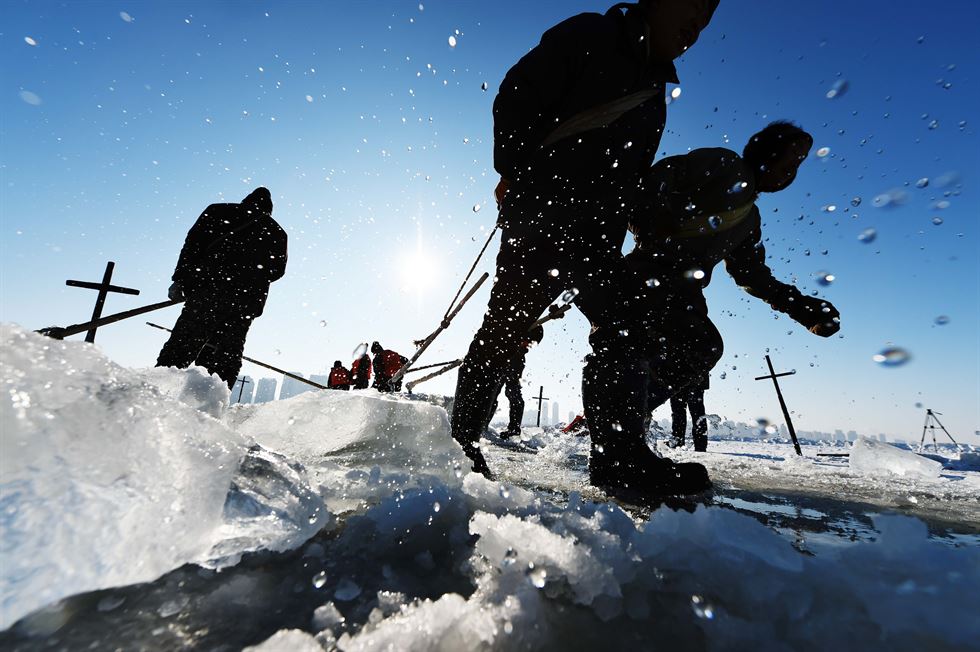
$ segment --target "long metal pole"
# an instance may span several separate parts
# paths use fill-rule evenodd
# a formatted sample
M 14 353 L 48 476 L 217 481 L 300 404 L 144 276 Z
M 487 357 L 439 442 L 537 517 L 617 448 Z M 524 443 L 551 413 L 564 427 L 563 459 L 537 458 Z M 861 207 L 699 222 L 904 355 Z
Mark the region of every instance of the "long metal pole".
M 452 362 L 448 364 L 443 368 L 410 382 L 406 383 L 406 388 L 410 394 L 413 391 L 414 387 L 421 383 L 447 372 L 461 365 L 463 361 L 461 359 Z
M 425 339 L 422 344 L 408 362 L 399 369 L 389 381 L 392 384 L 397 384 L 421 355 L 441 332 L 447 328 L 452 320 L 459 312 L 465 304 L 489 277 L 489 273 L 485 272 L 454 309 L 444 317 L 438 328 Z
M 37 330 L 37 332 L 59 340 L 88 330 L 92 328 L 98 328 L 119 321 L 181 303 L 184 299 L 179 300 L 170 300 L 156 303 L 103 317 L 97 320 L 71 325 L 63 328 L 59 327 L 51 327 Z
M 281 374 L 285 376 L 323 390 L 329 389 L 325 386 L 292 373 L 252 358 L 243 355 L 242 359 L 249 362 L 268 369 Z M 150 322 L 145 322 L 149 326 L 172 333 L 172 330 L 157 324 Z M 214 348 L 218 348 L 213 345 L 208 343 L 204 347 Z
M 789 431 L 797 454 L 802 457 L 802 452 L 786 405 L 780 390 L 774 369 L 769 354 L 765 356 L 781 408 L 787 423 L 787 427 Z

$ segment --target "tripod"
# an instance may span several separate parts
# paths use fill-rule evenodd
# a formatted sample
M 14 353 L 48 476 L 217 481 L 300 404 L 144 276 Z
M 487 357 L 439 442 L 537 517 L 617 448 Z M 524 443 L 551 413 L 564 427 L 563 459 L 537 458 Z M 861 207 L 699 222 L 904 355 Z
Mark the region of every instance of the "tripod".
M 924 448 L 924 443 L 927 431 L 931 432 L 932 440 L 936 451 L 938 454 L 938 447 L 936 439 L 935 429 L 937 424 L 959 451 L 959 445 L 939 420 L 936 415 L 941 413 L 935 412 L 931 409 L 927 409 L 927 412 L 919 447 L 920 453 Z

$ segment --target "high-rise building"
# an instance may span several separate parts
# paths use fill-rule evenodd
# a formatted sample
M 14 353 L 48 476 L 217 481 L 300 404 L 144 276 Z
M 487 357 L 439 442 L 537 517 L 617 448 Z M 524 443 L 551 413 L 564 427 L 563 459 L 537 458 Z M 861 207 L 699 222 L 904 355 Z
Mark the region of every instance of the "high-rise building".
M 567 423 L 571 423 L 575 418 L 577 416 L 574 412 L 570 411 L 568 413 L 568 419 Z
M 231 392 L 230 397 L 230 404 L 234 404 L 238 403 L 245 404 L 252 404 L 255 387 L 254 379 L 249 376 L 243 376 L 239 378 Z M 243 386 L 241 381 L 245 381 Z
M 276 397 L 277 380 L 273 378 L 263 378 L 258 381 L 254 395 L 253 403 L 261 403 L 274 401 Z
M 312 386 L 288 376 L 283 379 L 282 386 L 280 390 L 279 399 L 284 400 L 298 395 L 304 392 L 314 389 Z M 306 378 L 300 372 L 292 371 L 293 375 Z
M 559 412 L 559 406 L 557 401 L 552 401 L 552 412 L 551 425 L 556 426 L 560 423 Z
M 319 374 L 312 374 L 309 379 L 313 382 L 317 383 L 323 386 L 328 387 L 329 375 Z M 316 390 L 317 388 L 308 385 L 309 389 Z

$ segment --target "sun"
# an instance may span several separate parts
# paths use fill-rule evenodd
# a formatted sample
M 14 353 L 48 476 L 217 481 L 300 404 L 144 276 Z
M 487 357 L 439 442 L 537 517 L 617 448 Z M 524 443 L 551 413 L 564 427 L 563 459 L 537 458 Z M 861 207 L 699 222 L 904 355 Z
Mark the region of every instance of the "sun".
M 400 265 L 401 285 L 406 291 L 415 292 L 420 295 L 434 286 L 438 272 L 438 263 L 434 256 L 419 250 L 403 257 Z

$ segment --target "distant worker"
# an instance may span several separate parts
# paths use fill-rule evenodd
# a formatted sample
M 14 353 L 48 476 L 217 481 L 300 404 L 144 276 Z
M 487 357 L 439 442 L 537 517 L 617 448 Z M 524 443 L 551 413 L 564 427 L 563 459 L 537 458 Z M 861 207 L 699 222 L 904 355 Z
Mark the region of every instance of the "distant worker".
M 168 295 L 173 300 L 185 299 L 185 303 L 171 335 L 159 353 L 156 366 L 185 368 L 195 363 L 220 376 L 232 389 L 240 370 L 246 337 L 252 321 L 262 314 L 268 295 L 270 284 L 284 275 L 287 259 L 287 235 L 272 217 L 273 206 L 270 191 L 259 186 L 240 203 L 212 204 L 206 208 L 189 231 L 179 257 Z
M 706 376 L 703 381 L 697 381 L 671 397 L 670 402 L 672 414 L 672 439 L 666 444 L 672 448 L 679 448 L 685 446 L 687 425 L 687 412 L 690 411 L 692 426 L 691 432 L 695 451 L 700 452 L 706 451 L 707 445 L 707 434 L 708 424 L 704 404 L 704 392 L 709 388 L 709 382 Z
M 328 389 L 350 391 L 351 383 L 351 372 L 343 366 L 341 360 L 335 361 L 328 378 Z
M 351 371 L 353 385 L 353 389 L 364 389 L 368 388 L 372 373 L 372 364 L 370 356 L 365 352 L 353 361 Z
M 396 383 L 391 383 L 391 379 L 409 360 L 394 351 L 382 347 L 376 340 L 371 347 L 371 351 L 374 355 L 373 364 L 374 362 L 375 380 L 373 386 L 381 392 L 396 392 L 401 390 L 401 379 Z
M 543 338 L 544 333 L 542 325 L 537 325 L 531 330 L 523 341 L 520 353 L 505 364 L 494 396 L 499 396 L 500 388 L 502 386 L 509 404 L 509 423 L 507 429 L 500 433 L 500 439 L 506 439 L 520 435 L 525 405 L 521 391 L 521 379 L 526 363 L 526 355 L 532 344 L 540 343 Z M 496 402 L 493 410 L 496 412 Z
M 789 187 L 813 144 L 812 136 L 795 124 L 777 120 L 751 137 L 741 156 L 725 148 L 704 148 L 660 160 L 645 177 L 646 200 L 630 227 L 636 239 L 636 248 L 626 256 L 629 266 L 652 288 L 651 297 L 659 317 L 652 329 L 660 335 L 649 375 L 641 380 L 648 393 L 648 408 L 651 412 L 680 390 L 706 376 L 722 356 L 723 339 L 709 317 L 703 291 L 710 282 L 713 268 L 722 260 L 737 285 L 818 335 L 827 338 L 840 330 L 838 310 L 827 300 L 803 294 L 797 287 L 778 281 L 766 263 L 761 217 L 756 202 L 760 193 L 774 193 Z

